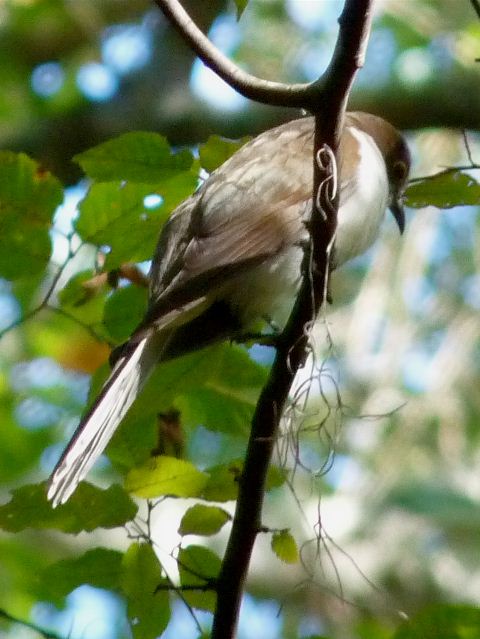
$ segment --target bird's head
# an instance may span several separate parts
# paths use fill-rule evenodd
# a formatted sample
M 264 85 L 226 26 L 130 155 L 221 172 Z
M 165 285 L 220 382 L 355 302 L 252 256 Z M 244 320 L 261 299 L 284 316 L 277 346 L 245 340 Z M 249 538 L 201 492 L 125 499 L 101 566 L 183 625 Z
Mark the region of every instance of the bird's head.
M 399 131 L 383 118 L 365 113 L 353 113 L 349 115 L 357 127 L 363 130 L 374 139 L 384 159 L 389 183 L 389 208 L 395 218 L 401 234 L 405 227 L 405 215 L 403 205 L 403 196 L 408 180 L 411 163 L 410 151 L 404 138 Z

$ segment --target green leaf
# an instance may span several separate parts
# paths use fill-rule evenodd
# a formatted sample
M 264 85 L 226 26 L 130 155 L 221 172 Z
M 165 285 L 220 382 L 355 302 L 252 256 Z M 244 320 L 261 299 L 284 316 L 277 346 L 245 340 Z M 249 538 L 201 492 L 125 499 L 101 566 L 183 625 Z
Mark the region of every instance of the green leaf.
M 426 178 L 409 186 L 405 193 L 406 199 L 406 203 L 409 207 L 418 208 L 432 205 L 442 209 L 465 205 L 476 205 L 480 204 L 480 185 L 470 176 L 460 171 L 454 171 L 446 173 L 442 173 L 430 178 Z
M 223 502 L 236 499 L 238 494 L 238 486 L 243 467 L 243 460 L 233 460 L 228 463 L 212 467 L 207 470 L 208 476 L 208 480 L 200 496 L 205 500 L 210 501 Z M 278 487 L 284 483 L 286 473 L 284 469 L 272 465 L 268 468 L 266 483 L 266 491 Z
M 163 633 L 170 619 L 169 592 L 161 590 L 156 592 L 157 587 L 162 583 L 161 567 L 151 545 L 134 543 L 129 548 L 125 554 L 122 564 L 123 570 L 121 578 L 121 588 L 127 600 L 128 615 L 134 639 L 155 639 Z
M 85 304 L 93 297 L 94 293 L 92 290 L 85 287 L 84 283 L 90 280 L 94 277 L 95 273 L 92 269 L 87 270 L 76 273 L 67 283 L 61 291 L 59 292 L 58 297 L 61 306 L 74 308 Z
M 179 497 L 195 497 L 199 495 L 207 482 L 208 477 L 205 473 L 200 471 L 191 463 L 183 460 L 165 456 L 150 457 L 142 466 L 132 469 L 128 474 L 125 481 L 125 489 L 129 492 L 144 498 L 150 498 L 168 495 Z
M 42 230 L 35 230 L 28 226 L 22 228 L 19 221 L 19 225 L 15 233 L 7 233 L 0 236 L 0 275 L 7 279 L 13 280 L 21 277 L 30 275 L 34 276 L 39 271 L 43 271 L 48 263 L 51 252 L 51 242 L 47 232 Z
M 359 619 L 355 625 L 354 635 L 356 639 L 392 639 L 392 633 L 391 628 L 385 625 L 383 619 L 376 619 L 369 617 Z
M 187 510 L 183 516 L 178 530 L 179 534 L 183 536 L 189 534 L 201 535 L 208 536 L 216 534 L 224 525 L 227 521 L 231 520 L 230 514 L 223 509 L 218 507 L 207 506 L 200 504 L 196 504 Z
M 37 485 L 26 485 L 13 491 L 11 501 L 0 507 L 0 528 L 9 532 L 16 532 L 29 528 L 44 528 L 55 529 L 70 533 L 78 533 L 82 531 L 91 531 L 97 528 L 112 528 L 120 526 L 133 519 L 138 509 L 136 505 L 120 486 L 114 484 L 106 490 L 102 490 L 90 484 L 82 482 L 67 503 L 56 508 L 52 508 L 46 497 L 46 487 L 44 483 Z
M 192 154 L 185 149 L 173 155 L 167 140 L 164 136 L 155 133 L 138 131 L 140 132 L 129 132 L 107 141 L 80 154 L 76 155 L 74 159 L 82 168 L 88 176 L 99 181 L 128 180 L 126 181 L 149 183 L 159 182 L 188 169 L 192 166 L 193 158 Z
M 155 191 L 147 185 L 111 183 L 93 184 L 80 206 L 80 214 L 75 223 L 75 228 L 83 240 L 99 246 L 108 246 L 111 250 L 107 258 L 106 269 L 115 268 L 128 261 L 135 262 L 150 259 L 153 253 L 157 236 L 162 225 L 168 216 L 168 212 L 163 206 L 153 212 L 148 211 L 144 204 L 145 197 Z
M 114 550 L 103 548 L 95 548 L 78 557 L 61 560 L 47 567 L 41 574 L 41 580 L 50 598 L 59 603 L 61 599 L 82 584 L 88 584 L 95 587 L 113 590 L 119 590 L 120 578 L 122 571 L 122 563 L 123 553 Z
M 248 435 L 251 421 L 261 388 L 266 381 L 267 371 L 264 367 L 253 361 L 244 348 L 223 344 L 204 352 L 208 355 L 201 363 L 199 382 L 187 389 L 186 393 L 174 401 L 182 414 L 182 418 L 186 424 L 203 424 L 206 428 L 234 434 Z
M 269 491 L 275 488 L 277 488 L 284 484 L 287 475 L 287 471 L 285 468 L 273 465 L 270 465 L 267 472 L 266 485 L 266 490 Z
M 235 0 L 235 4 L 237 9 L 237 20 L 239 20 L 248 3 L 249 0 Z
M 272 537 L 271 544 L 272 549 L 279 559 L 286 563 L 296 563 L 299 559 L 299 552 L 294 538 L 288 530 L 282 530 L 284 531 L 275 532 Z
M 16 225 L 21 220 L 25 223 L 30 224 L 38 229 L 48 227 L 51 221 L 53 213 L 63 200 L 63 189 L 57 178 L 41 168 L 39 164 L 24 154 L 18 154 L 8 151 L 0 151 L 0 181 L 1 225 Z
M 215 135 L 211 135 L 205 143 L 199 146 L 199 153 L 201 166 L 210 173 L 221 165 L 247 142 L 252 138 L 247 136 L 237 140 L 231 140 Z
M 219 344 L 158 365 L 150 379 L 123 421 L 110 446 L 113 455 L 124 465 L 131 466 L 128 457 L 137 464 L 145 459 L 156 444 L 155 429 L 157 413 L 169 411 L 173 406 L 181 411 L 181 422 L 188 428 L 201 424 L 210 429 L 245 435 L 249 432 L 250 423 L 257 397 L 266 375 L 265 368 L 253 362 L 243 348 L 228 344 Z M 201 397 L 208 398 L 210 403 L 207 407 L 200 402 Z M 98 377 L 98 388 L 105 378 Z M 114 449 L 122 449 L 118 458 Z M 130 457 L 129 451 L 135 454 Z M 137 436 L 139 430 L 143 431 Z
M 49 230 L 54 212 L 63 200 L 63 190 L 58 180 L 25 155 L 6 151 L 0 151 L 0 276 L 13 280 L 26 276 L 35 276 L 46 267 L 50 257 L 51 249 Z
M 193 607 L 214 612 L 216 598 L 213 581 L 218 577 L 221 565 L 221 561 L 219 557 L 210 550 L 202 546 L 195 545 L 192 545 L 180 550 L 178 557 L 179 570 L 181 585 L 186 586 L 198 585 L 200 587 L 198 592 L 192 591 L 185 591 L 182 593 L 186 601 Z
M 107 246 L 111 249 L 106 258 L 105 269 L 114 269 L 127 262 L 139 262 L 151 259 L 161 229 L 173 208 L 190 195 L 197 182 L 197 176 L 191 172 L 183 172 L 160 184 L 142 184 L 113 182 L 94 184 L 80 205 L 80 214 L 75 223 L 75 228 L 84 241 L 100 246 Z M 145 198 L 150 195 L 160 195 L 162 200 L 158 207 L 149 208 L 145 203 Z
M 147 305 L 147 293 L 146 289 L 131 285 L 117 289 L 111 294 L 107 300 L 104 311 L 104 323 L 111 337 L 116 341 L 120 343 L 126 340 L 141 321 L 146 311 Z
M 78 273 L 73 276 L 59 293 L 59 301 L 62 307 L 68 311 L 69 315 L 88 325 L 97 327 L 97 333 L 101 333 L 103 327 L 100 326 L 103 316 L 106 297 L 111 290 L 107 284 L 99 287 L 86 286 L 85 283 L 93 278 L 96 273 L 92 270 L 87 270 Z
M 392 639 L 477 639 L 480 635 L 480 608 L 458 605 L 435 605 L 427 608 L 401 626 L 394 635 Z
M 207 469 L 208 476 L 208 480 L 201 494 L 201 498 L 210 501 L 223 502 L 236 499 L 238 494 L 238 483 L 242 472 L 243 464 L 241 459 Z
M 50 434 L 47 429 L 30 430 L 18 425 L 15 419 L 16 408 L 18 399 L 10 387 L 6 367 L 0 374 L 0 484 L 5 484 L 22 479 L 22 475 L 30 472 L 32 467 L 37 465 L 39 459 L 46 447 L 52 443 Z

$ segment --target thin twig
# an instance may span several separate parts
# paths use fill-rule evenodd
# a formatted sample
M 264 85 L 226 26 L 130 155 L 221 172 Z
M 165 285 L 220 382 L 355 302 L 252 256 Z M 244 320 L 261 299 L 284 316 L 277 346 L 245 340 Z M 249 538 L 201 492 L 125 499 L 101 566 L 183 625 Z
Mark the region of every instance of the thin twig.
M 147 518 L 144 520 L 138 517 L 132 522 L 137 531 L 134 537 L 126 525 L 125 528 L 127 535 L 131 538 L 141 539 L 156 548 L 159 552 L 163 552 L 161 548 L 151 536 L 151 518 L 153 510 L 161 503 L 167 499 L 166 497 L 153 501 L 147 499 Z M 169 587 L 168 589 L 175 592 L 186 608 L 190 615 L 196 627 L 199 634 L 202 634 L 202 628 L 193 608 L 184 595 L 181 588 L 175 585 L 165 566 L 162 564 L 157 552 L 157 557 L 161 566 Z M 145 525 L 148 530 L 144 531 L 139 521 Z M 158 587 L 157 590 L 167 589 Z M 216 588 L 210 588 L 213 590 Z
M 471 149 L 466 130 L 462 128 L 462 135 L 466 152 L 467 153 L 467 157 L 472 167 L 475 166 L 475 162 L 474 162 Z
M 37 314 L 42 310 L 48 307 L 50 299 L 53 294 L 58 283 L 66 267 L 70 261 L 78 252 L 82 245 L 81 243 L 74 251 L 71 247 L 72 235 L 68 235 L 67 238 L 69 242 L 69 248 L 67 256 L 62 264 L 58 268 L 42 300 L 36 307 L 13 322 L 1 331 L 0 332 L 0 340 L 10 331 L 22 325 Z
M 476 170 L 480 169 L 480 165 L 474 161 L 466 130 L 463 128 L 462 133 L 463 139 L 469 165 L 450 166 L 445 168 L 438 172 L 428 176 L 421 176 L 413 178 L 409 180 L 410 185 L 421 181 L 431 180 L 441 176 L 460 171 Z
M 95 340 L 101 343 L 105 343 L 111 347 L 115 347 L 115 344 L 104 337 L 98 334 L 93 327 L 77 317 L 71 313 L 60 307 L 55 306 L 47 304 L 43 308 L 47 309 L 70 320 L 78 325 L 91 335 Z

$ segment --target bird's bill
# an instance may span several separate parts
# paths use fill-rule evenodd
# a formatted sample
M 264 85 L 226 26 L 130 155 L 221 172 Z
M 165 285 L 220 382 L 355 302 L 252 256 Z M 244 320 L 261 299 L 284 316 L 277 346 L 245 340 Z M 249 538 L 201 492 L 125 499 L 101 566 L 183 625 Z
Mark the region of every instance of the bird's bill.
M 403 234 L 405 227 L 405 214 L 403 206 L 400 201 L 394 200 L 389 207 L 396 221 L 399 228 L 401 234 Z

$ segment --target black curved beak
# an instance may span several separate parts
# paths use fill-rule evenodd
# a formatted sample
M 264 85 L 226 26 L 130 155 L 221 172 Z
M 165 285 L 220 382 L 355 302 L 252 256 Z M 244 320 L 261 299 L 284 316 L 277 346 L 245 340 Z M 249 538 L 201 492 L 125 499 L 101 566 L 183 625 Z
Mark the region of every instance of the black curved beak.
M 403 234 L 405 227 L 405 214 L 403 206 L 400 200 L 396 199 L 390 204 L 389 208 L 393 215 L 396 221 L 400 231 L 400 234 Z

